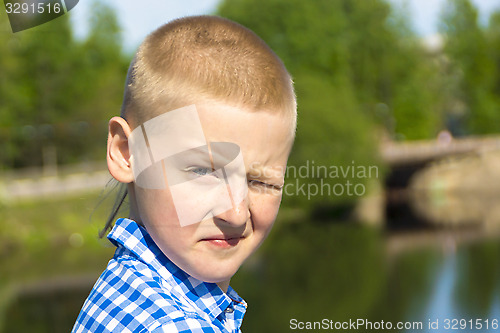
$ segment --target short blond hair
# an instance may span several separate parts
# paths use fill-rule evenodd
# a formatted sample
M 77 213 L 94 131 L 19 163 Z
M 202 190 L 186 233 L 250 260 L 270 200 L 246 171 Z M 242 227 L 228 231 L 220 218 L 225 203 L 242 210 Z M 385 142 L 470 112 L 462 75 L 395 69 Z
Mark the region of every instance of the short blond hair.
M 201 98 L 213 99 L 247 107 L 252 110 L 265 110 L 282 114 L 290 119 L 294 130 L 296 122 L 296 100 L 291 77 L 281 60 L 266 44 L 263 40 L 250 30 L 230 20 L 214 16 L 194 16 L 177 19 L 162 26 L 148 36 L 139 48 L 129 68 L 121 113 L 134 127 L 155 116 L 174 109 L 191 104 Z

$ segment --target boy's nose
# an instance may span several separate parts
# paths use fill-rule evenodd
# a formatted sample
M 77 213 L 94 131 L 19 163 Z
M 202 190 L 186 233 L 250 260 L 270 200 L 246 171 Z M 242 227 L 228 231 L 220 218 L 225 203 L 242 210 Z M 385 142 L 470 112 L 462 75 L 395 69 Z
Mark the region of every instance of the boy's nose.
M 215 216 L 219 219 L 233 226 L 238 227 L 243 225 L 247 222 L 250 217 L 250 214 L 248 202 L 248 198 L 244 198 L 241 202 L 233 204 L 232 208 Z

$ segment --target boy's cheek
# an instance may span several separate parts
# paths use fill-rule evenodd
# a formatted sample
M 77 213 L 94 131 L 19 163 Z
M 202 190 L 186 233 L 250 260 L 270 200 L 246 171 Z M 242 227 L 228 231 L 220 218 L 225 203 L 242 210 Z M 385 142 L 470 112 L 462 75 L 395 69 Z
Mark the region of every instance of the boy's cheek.
M 177 220 L 177 215 L 175 209 L 171 203 L 171 196 L 168 189 L 162 190 L 146 189 L 136 186 L 135 189 L 137 202 L 140 208 L 140 216 L 144 223 L 163 225 L 167 221 Z
M 281 201 L 281 194 L 266 194 L 252 197 L 250 194 L 251 208 L 252 217 L 253 215 L 254 224 L 257 223 L 262 227 L 267 228 L 271 228 L 278 213 Z

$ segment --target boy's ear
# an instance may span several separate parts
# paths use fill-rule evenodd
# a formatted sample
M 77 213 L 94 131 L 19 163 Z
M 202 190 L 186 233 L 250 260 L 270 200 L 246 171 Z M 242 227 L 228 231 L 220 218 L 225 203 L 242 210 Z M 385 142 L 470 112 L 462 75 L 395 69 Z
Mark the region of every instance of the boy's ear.
M 118 181 L 124 183 L 129 183 L 135 180 L 134 179 L 130 158 L 131 156 L 128 139 L 132 131 L 129 125 L 123 117 L 112 117 L 109 122 L 107 148 L 107 163 L 110 174 Z

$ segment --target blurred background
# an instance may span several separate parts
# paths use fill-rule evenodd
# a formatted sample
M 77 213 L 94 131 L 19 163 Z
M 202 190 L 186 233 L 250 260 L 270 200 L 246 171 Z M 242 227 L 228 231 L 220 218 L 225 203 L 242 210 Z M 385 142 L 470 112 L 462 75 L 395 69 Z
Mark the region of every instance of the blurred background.
M 242 329 L 247 332 L 287 332 L 293 317 L 299 321 L 365 319 L 373 321 L 421 321 L 425 332 L 429 321 L 449 319 L 483 320 L 482 330 L 469 327 L 464 331 L 493 332 L 492 320 L 500 318 L 500 168 L 500 2 L 479 0 L 400 1 L 396 0 L 260 0 L 162 1 L 81 1 L 71 12 L 43 25 L 13 34 L 4 9 L 0 13 L 0 332 L 68 332 L 95 281 L 115 251 L 107 241 L 98 237 L 116 197 L 105 164 L 107 119 L 119 113 L 126 70 L 136 47 L 149 32 L 171 19 L 185 15 L 214 13 L 234 20 L 254 30 L 277 52 L 295 79 L 299 109 L 297 139 L 290 159 L 287 186 L 278 220 L 266 244 L 238 271 L 231 284 L 250 305 Z

